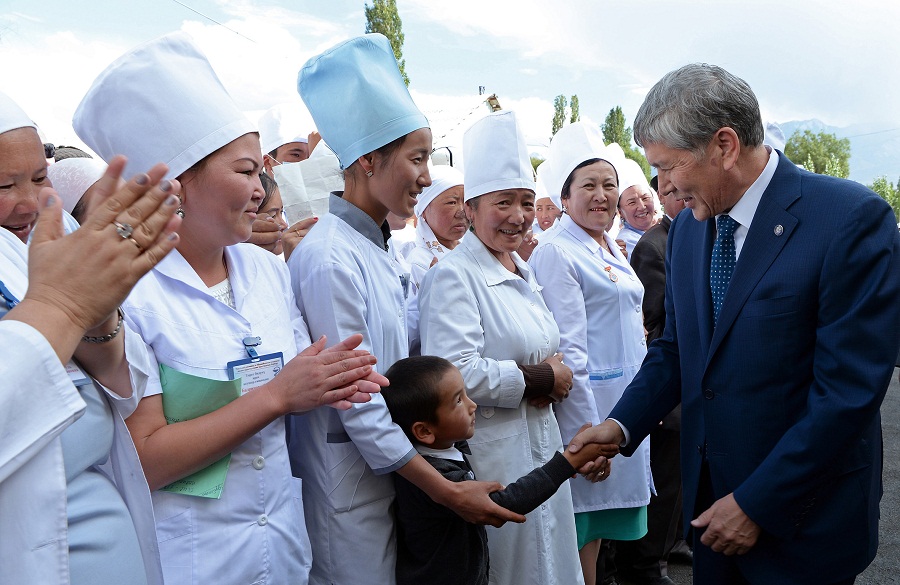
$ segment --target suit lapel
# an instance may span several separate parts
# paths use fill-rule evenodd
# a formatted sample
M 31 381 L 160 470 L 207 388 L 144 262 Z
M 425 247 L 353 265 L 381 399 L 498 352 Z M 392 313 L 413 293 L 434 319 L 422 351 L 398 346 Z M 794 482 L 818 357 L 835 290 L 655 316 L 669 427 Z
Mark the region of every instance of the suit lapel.
M 711 260 L 711 253 L 715 239 L 715 223 L 712 219 L 698 223 L 697 229 L 701 232 L 698 240 L 700 249 L 694 252 L 694 257 L 699 259 L 694 265 L 694 281 L 697 285 L 695 300 L 697 307 L 698 324 L 700 333 L 701 355 L 709 355 L 709 346 L 713 333 L 713 322 L 712 301 L 709 286 L 709 276 Z
M 798 222 L 797 218 L 785 210 L 800 194 L 799 174 L 793 164 L 781 157 L 776 172 L 761 199 L 744 243 L 723 303 L 718 322 L 713 331 L 707 359 L 707 367 L 718 347 L 738 316 L 750 295 L 790 238 Z M 708 278 L 709 259 L 707 255 L 706 264 Z

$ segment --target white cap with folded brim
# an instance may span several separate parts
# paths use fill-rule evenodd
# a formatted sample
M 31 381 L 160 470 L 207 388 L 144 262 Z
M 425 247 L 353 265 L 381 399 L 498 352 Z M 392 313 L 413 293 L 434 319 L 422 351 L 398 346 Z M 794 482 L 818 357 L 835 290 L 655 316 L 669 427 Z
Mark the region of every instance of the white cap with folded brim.
M 8 96 L 4 93 L 0 91 L 0 134 L 23 127 L 31 127 L 37 130 L 37 126 L 27 114 Z
M 48 176 L 53 187 L 62 200 L 63 207 L 67 212 L 71 213 L 75 206 L 89 188 L 102 177 L 107 167 L 105 163 L 97 159 L 91 158 L 69 158 L 57 162 L 48 166 Z
M 643 170 L 636 161 L 627 158 L 621 161 L 622 168 L 618 169 L 619 173 L 619 191 L 621 195 L 628 189 L 633 186 L 638 186 L 642 192 L 652 192 Z
M 511 111 L 501 111 L 488 115 L 474 123 L 463 135 L 464 177 L 465 202 L 487 193 L 511 189 L 528 189 L 534 191 L 536 187 L 533 170 L 524 135 L 517 121 L 515 113 Z
M 545 160 L 536 168 L 536 188 L 535 195 L 536 201 L 542 198 L 550 198 L 554 205 L 562 209 L 560 194 L 551 192 L 548 188 L 547 181 L 547 177 L 552 176 L 552 170 L 550 160 Z
M 421 217 L 429 205 L 438 197 L 446 191 L 456 186 L 464 185 L 463 174 L 453 167 L 446 165 L 433 165 L 429 169 L 432 182 L 430 186 L 423 189 L 422 193 L 417 198 L 417 202 L 414 208 L 414 212 L 416 216 Z
M 284 103 L 274 106 L 265 112 L 260 118 L 258 122 L 262 152 L 267 154 L 285 144 L 294 143 L 308 143 L 308 122 L 305 122 L 303 112 L 305 108 L 301 103 L 291 104 Z
M 401 76 L 389 41 L 382 34 L 366 34 L 341 43 L 312 58 L 304 64 L 298 75 L 298 92 L 306 105 L 322 138 L 337 155 L 342 169 L 346 169 L 360 157 L 412 132 L 429 126 L 427 119 L 414 103 Z
M 546 178 L 548 191 L 553 195 L 554 201 L 561 196 L 563 186 L 571 173 L 581 164 L 588 160 L 599 159 L 607 162 L 612 165 L 617 175 L 618 180 L 621 180 L 620 168 L 624 159 L 615 149 L 609 148 L 604 144 L 602 135 L 598 126 L 587 122 L 576 122 L 565 126 L 556 133 L 551 141 L 548 161 L 551 165 L 550 172 Z
M 159 162 L 169 165 L 168 178 L 176 177 L 210 154 L 245 134 L 256 132 L 256 128 L 237 107 L 219 80 L 205 56 L 186 33 L 176 32 L 156 39 L 133 49 L 116 60 L 99 75 L 76 110 L 73 123 L 77 135 L 95 152 L 108 163 L 116 154 L 123 154 L 129 158 L 123 177 L 146 171 Z

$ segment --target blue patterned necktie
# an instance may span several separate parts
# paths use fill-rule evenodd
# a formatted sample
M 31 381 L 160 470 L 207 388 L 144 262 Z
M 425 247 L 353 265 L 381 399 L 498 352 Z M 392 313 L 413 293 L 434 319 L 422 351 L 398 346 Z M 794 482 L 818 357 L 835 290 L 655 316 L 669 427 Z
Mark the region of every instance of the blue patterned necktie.
M 736 261 L 736 249 L 734 239 L 734 232 L 738 224 L 734 219 L 724 213 L 717 218 L 717 234 L 711 257 L 710 280 L 710 287 L 712 298 L 714 323 L 716 323 L 720 312 L 727 289 L 733 273 Z

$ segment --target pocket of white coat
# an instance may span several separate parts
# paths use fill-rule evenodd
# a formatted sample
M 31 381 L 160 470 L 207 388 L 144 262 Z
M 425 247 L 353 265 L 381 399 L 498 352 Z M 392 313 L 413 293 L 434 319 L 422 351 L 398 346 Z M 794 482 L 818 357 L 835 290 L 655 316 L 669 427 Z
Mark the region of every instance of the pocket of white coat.
M 165 582 L 167 584 L 192 583 L 193 565 L 193 531 L 192 510 L 189 508 L 171 517 L 157 520 L 156 529 Z
M 345 511 L 393 495 L 393 486 L 391 474 L 376 476 L 368 466 L 356 446 L 345 433 L 335 434 L 329 433 L 326 445 L 326 460 L 328 476 L 324 482 L 327 501 L 335 511 Z

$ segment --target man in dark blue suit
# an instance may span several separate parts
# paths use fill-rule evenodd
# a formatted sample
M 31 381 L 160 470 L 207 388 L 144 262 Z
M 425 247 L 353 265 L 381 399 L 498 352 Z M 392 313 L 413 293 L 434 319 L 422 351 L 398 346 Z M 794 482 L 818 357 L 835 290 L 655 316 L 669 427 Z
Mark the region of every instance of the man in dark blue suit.
M 892 212 L 884 200 L 857 183 L 808 173 L 764 145 L 758 102 L 748 84 L 720 68 L 698 63 L 667 74 L 649 93 L 635 120 L 634 135 L 658 173 L 660 191 L 671 191 L 689 207 L 671 225 L 667 250 L 666 323 L 663 336 L 651 345 L 641 370 L 607 420 L 574 439 L 572 449 L 587 442 L 607 443 L 628 455 L 675 405 L 682 403 L 682 461 L 685 518 L 692 518 L 695 583 L 714 585 L 761 584 L 852 583 L 876 555 L 881 484 L 882 443 L 879 410 L 891 377 L 900 337 L 900 240 Z

